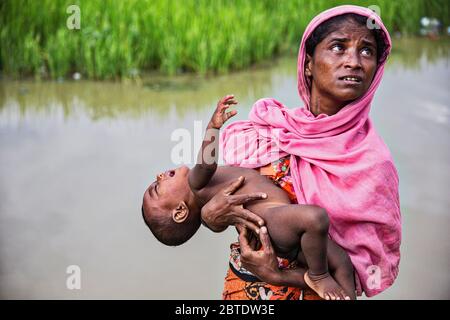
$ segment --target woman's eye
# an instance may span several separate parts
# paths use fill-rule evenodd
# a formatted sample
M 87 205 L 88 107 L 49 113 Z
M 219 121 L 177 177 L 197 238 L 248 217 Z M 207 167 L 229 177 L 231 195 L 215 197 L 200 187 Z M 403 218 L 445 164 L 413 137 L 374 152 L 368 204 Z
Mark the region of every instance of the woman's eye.
M 373 52 L 372 51 L 371 49 L 366 47 L 367 48 L 363 48 L 361 52 L 362 52 L 362 54 L 369 56 L 371 56 Z
M 336 44 L 332 46 L 331 49 L 331 50 L 335 52 L 339 52 L 343 50 L 343 49 L 342 45 L 338 44 Z

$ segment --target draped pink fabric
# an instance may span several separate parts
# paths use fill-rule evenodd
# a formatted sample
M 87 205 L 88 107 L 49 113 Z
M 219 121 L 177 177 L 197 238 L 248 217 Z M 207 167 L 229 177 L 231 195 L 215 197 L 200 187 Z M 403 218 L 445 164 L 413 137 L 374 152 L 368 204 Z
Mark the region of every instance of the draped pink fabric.
M 379 17 L 367 8 L 346 5 L 330 9 L 315 17 L 307 27 L 301 42 L 298 59 L 298 90 L 305 107 L 289 109 L 273 98 L 267 98 L 256 101 L 250 113 L 249 120 L 234 122 L 225 129 L 221 137 L 221 150 L 226 164 L 250 168 L 260 167 L 287 155 L 291 155 L 291 172 L 299 204 L 314 204 L 327 209 L 330 219 L 330 237 L 348 252 L 357 273 L 357 285 L 369 297 L 378 294 L 393 284 L 397 276 L 400 258 L 401 220 L 398 190 L 398 174 L 389 150 L 375 129 L 369 115 L 372 99 L 383 75 L 384 65 L 391 48 L 390 36 Z M 369 17 L 374 20 L 384 33 L 387 48 L 378 66 L 372 83 L 366 93 L 361 97 L 347 105 L 334 115 L 330 116 L 322 114 L 315 116 L 309 111 L 310 89 L 304 74 L 305 50 L 305 41 L 320 23 L 332 17 L 346 13 L 353 13 Z

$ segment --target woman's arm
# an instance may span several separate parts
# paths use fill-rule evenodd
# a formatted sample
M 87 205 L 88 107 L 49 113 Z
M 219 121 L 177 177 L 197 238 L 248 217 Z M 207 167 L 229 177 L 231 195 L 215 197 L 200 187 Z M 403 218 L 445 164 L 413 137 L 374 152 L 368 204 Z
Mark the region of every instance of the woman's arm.
M 259 234 L 259 239 L 263 249 L 258 251 L 255 250 L 251 245 L 249 241 L 248 232 L 246 228 L 239 228 L 239 239 L 241 254 L 241 262 L 244 268 L 251 272 L 261 280 L 272 285 L 298 287 L 304 289 L 308 287 L 304 281 L 304 274 L 306 270 L 303 268 L 298 267 L 294 269 L 290 269 L 280 270 L 278 267 L 278 261 L 272 246 L 266 227 L 261 227 Z

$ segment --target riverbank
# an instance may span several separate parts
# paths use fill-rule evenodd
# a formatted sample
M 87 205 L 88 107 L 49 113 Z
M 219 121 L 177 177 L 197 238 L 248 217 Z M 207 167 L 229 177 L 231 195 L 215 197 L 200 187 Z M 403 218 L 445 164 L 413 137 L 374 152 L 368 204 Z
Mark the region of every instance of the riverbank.
M 29 76 L 37 78 L 66 79 L 74 76 L 86 79 L 106 79 L 135 78 L 150 70 L 157 70 L 164 74 L 172 75 L 187 72 L 205 74 L 210 72 L 222 74 L 232 70 L 240 70 L 259 62 L 282 54 L 296 52 L 302 34 L 307 24 L 316 14 L 330 7 L 342 4 L 356 4 L 367 7 L 373 5 L 373 1 L 367 0 L 358 1 L 344 0 L 327 1 L 323 0 L 308 1 L 296 0 L 279 2 L 270 0 L 205 1 L 189 0 L 141 0 L 119 1 L 81 0 L 73 1 L 79 7 L 80 28 L 71 30 L 67 26 L 67 19 L 72 15 L 66 11 L 71 3 L 66 0 L 44 0 L 38 1 L 6 0 L 0 2 L 0 68 L 4 74 L 18 78 Z M 393 33 L 416 34 L 419 30 L 421 16 L 431 16 L 440 19 L 444 26 L 448 25 L 450 4 L 447 0 L 417 1 L 401 0 L 395 1 L 377 0 L 381 16 L 386 26 Z

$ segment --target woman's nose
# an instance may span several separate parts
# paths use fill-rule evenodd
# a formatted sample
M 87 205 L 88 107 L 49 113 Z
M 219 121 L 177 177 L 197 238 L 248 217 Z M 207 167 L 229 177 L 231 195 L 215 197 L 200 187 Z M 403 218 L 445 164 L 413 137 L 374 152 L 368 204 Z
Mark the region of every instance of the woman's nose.
M 353 69 L 356 69 L 361 68 L 361 61 L 357 51 L 356 49 L 354 50 L 348 50 L 347 54 L 346 59 L 345 67 Z

